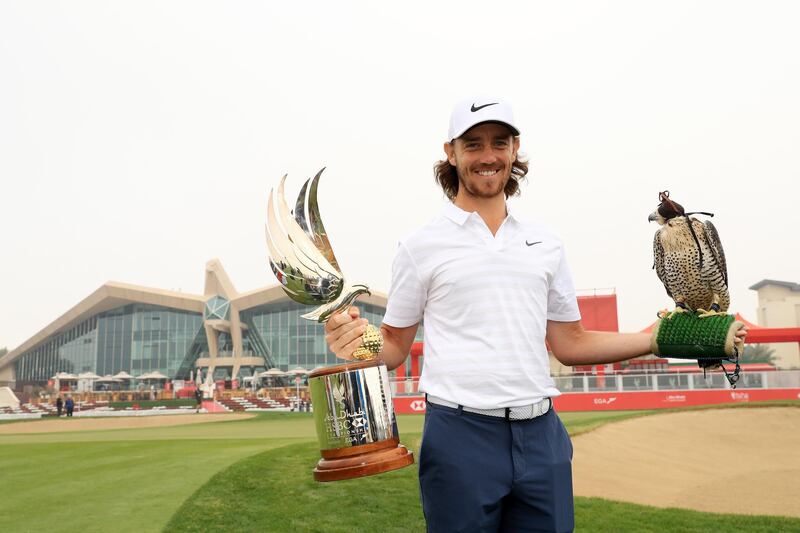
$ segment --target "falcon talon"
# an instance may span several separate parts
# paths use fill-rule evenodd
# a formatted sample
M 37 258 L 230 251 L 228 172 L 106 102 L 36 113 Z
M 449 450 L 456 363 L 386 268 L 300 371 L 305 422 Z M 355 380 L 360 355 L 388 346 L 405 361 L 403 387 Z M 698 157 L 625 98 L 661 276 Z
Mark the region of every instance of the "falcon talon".
M 680 314 L 690 312 L 684 307 L 678 306 L 672 311 L 668 313 L 667 314 L 664 318 L 668 319 L 668 320 Z
M 706 318 L 716 316 L 723 316 L 727 314 L 717 311 L 712 310 L 708 311 L 703 310 L 698 308 L 697 313 L 698 318 Z

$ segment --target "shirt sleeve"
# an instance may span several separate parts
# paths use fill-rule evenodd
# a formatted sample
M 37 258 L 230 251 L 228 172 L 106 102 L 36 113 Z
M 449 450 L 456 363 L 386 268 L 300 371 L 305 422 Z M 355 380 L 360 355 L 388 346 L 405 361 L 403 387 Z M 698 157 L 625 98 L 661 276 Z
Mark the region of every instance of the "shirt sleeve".
M 563 247 L 562 246 L 560 257 L 559 264 L 551 281 L 548 293 L 547 319 L 562 322 L 570 322 L 577 321 L 581 318 L 578 306 L 571 274 L 566 258 Z
M 386 312 L 383 321 L 387 325 L 400 328 L 412 326 L 421 322 L 427 297 L 427 290 L 421 280 L 418 268 L 406 246 L 401 242 L 396 253 L 392 267 L 392 277 Z

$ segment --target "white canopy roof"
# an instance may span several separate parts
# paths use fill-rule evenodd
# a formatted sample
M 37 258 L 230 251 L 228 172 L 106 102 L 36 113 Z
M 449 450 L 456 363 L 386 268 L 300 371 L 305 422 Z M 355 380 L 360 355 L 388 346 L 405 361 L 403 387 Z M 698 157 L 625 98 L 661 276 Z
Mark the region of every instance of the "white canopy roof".
M 157 371 L 154 372 L 146 373 L 139 376 L 137 379 L 142 380 L 152 380 L 169 379 L 168 377 Z
M 259 373 L 258 376 L 263 377 L 276 377 L 288 375 L 286 373 L 277 368 L 272 368 L 264 372 Z

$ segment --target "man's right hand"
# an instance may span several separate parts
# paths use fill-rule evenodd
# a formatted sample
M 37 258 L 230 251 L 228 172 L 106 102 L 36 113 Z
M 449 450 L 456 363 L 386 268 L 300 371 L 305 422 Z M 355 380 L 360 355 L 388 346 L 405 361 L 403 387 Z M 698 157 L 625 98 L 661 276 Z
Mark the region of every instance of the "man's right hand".
M 330 350 L 339 358 L 347 360 L 353 360 L 352 354 L 361 346 L 363 333 L 364 333 L 368 324 L 367 320 L 360 318 L 360 313 L 358 308 L 350 306 L 346 311 L 340 312 L 332 316 L 325 324 L 326 341 Z

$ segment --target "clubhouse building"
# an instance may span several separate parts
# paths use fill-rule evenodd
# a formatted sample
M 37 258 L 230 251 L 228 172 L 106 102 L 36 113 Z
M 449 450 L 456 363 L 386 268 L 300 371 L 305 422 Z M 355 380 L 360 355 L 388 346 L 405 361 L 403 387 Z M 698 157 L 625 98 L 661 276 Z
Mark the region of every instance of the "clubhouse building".
M 210 372 L 214 379 L 243 378 L 274 367 L 285 371 L 297 367 L 308 369 L 335 363 L 337 358 L 326 347 L 323 325 L 300 318 L 312 308 L 292 302 L 278 285 L 243 293 L 237 292 L 218 259 L 206 263 L 204 293 L 197 295 L 111 282 L 105 284 L 15 349 L 0 358 L 0 385 L 20 390 L 27 385 L 43 385 L 60 371 L 74 374 L 89 372 L 102 376 L 125 372 L 133 376 L 158 372 L 172 379 L 188 379 L 200 369 L 205 377 Z M 357 300 L 363 316 L 373 324 L 380 324 L 384 314 L 387 298 L 385 294 L 374 293 Z
M 124 372 L 134 377 L 157 372 L 172 380 L 186 380 L 199 372 L 216 380 L 244 378 L 275 367 L 285 371 L 300 367 L 309 370 L 319 366 L 335 364 L 338 360 L 328 351 L 322 325 L 300 317 L 312 308 L 292 302 L 279 284 L 245 293 L 237 292 L 218 259 L 206 263 L 204 293 L 197 295 L 111 282 L 105 284 L 15 349 L 0 357 L 0 385 L 21 391 L 27 386 L 44 386 L 59 372 L 74 374 L 90 372 L 102 376 Z M 800 369 L 800 284 L 764 279 L 749 288 L 758 292 L 760 326 L 748 322 L 748 343 L 774 343 L 777 368 Z M 596 291 L 577 297 L 584 328 L 599 331 L 618 331 L 616 292 L 600 293 Z M 363 316 L 374 325 L 380 324 L 385 313 L 387 295 L 374 292 L 357 300 Z M 423 330 L 420 326 L 408 363 L 396 369 L 396 376 L 419 377 L 421 367 Z M 577 372 L 619 371 L 621 364 L 567 368 L 551 356 L 551 373 L 556 376 Z M 644 371 L 666 371 L 667 361 L 651 355 L 631 360 L 626 366 Z

